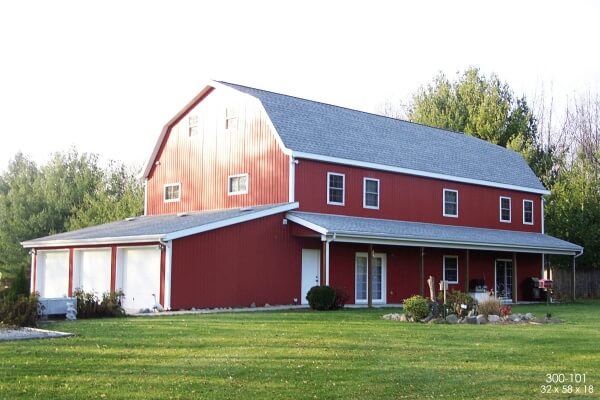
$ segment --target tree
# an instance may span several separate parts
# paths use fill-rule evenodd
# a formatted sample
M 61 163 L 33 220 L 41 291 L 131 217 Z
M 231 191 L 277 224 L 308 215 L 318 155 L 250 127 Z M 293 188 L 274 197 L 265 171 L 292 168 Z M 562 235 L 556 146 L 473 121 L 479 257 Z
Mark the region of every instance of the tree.
M 519 152 L 524 156 L 536 174 L 545 181 L 551 174 L 555 159 L 552 147 L 545 147 L 538 141 L 536 120 L 524 97 L 516 98 L 511 89 L 494 74 L 488 78 L 475 68 L 469 68 L 452 83 L 442 72 L 434 78 L 433 82 L 422 88 L 413 96 L 408 115 L 411 121 L 471 135 L 479 138 Z

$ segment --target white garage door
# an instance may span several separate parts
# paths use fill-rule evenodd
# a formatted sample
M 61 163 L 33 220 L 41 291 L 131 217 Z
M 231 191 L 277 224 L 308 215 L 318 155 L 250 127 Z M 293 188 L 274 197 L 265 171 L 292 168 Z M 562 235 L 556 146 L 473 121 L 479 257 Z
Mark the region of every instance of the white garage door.
M 151 247 L 122 248 L 118 250 L 117 271 L 117 287 L 124 292 L 124 296 L 123 307 L 128 311 L 139 311 L 140 309 L 151 308 L 155 305 L 153 294 L 156 296 L 156 301 L 159 302 L 160 286 L 160 251 L 156 245 Z
M 86 292 L 94 292 L 100 296 L 104 293 L 110 291 L 111 265 L 111 249 L 85 249 L 75 251 L 73 278 L 73 288 L 82 290 Z
M 68 292 L 69 278 L 69 250 L 64 251 L 38 251 L 36 261 L 36 289 L 40 294 L 41 297 L 45 298 L 66 297 Z

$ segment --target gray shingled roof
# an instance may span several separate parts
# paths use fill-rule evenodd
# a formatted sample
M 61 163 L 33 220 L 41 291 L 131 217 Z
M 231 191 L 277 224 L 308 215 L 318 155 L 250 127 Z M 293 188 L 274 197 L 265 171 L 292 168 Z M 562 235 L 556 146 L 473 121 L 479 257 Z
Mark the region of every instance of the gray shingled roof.
M 257 98 L 262 103 L 285 146 L 293 151 L 383 165 L 463 178 L 480 180 L 538 190 L 546 190 L 520 154 L 468 135 L 336 106 L 224 82 L 219 83 Z
M 34 247 L 42 245 L 62 244 L 82 242 L 104 241 L 114 243 L 127 239 L 150 240 L 157 241 L 161 239 L 168 240 L 170 235 L 196 228 L 206 227 L 212 224 L 217 224 L 229 220 L 246 217 L 252 219 L 273 213 L 282 208 L 286 211 L 297 207 L 297 203 L 283 204 L 257 206 L 250 208 L 241 208 L 189 213 L 181 216 L 174 214 L 166 215 L 140 216 L 130 220 L 122 220 L 68 232 L 61 233 L 31 240 L 21 243 L 26 247 Z
M 507 251 L 540 252 L 551 254 L 576 254 L 582 251 L 582 247 L 545 234 L 513 231 L 455 226 L 355 217 L 292 211 L 287 214 L 292 221 L 296 218 L 324 229 L 329 236 L 335 234 L 341 237 L 357 237 L 357 242 L 366 237 L 402 241 L 406 244 L 413 243 L 437 245 L 454 245 L 458 248 L 483 248 L 506 249 Z

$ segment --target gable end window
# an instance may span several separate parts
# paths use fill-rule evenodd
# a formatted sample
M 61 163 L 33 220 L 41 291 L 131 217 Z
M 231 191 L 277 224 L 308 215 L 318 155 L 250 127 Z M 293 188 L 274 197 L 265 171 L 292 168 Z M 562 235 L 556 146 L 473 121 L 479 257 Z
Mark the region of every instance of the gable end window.
M 248 192 L 248 174 L 242 174 L 238 175 L 228 176 L 228 195 L 232 195 L 247 194 Z
M 529 200 L 523 200 L 523 224 L 532 225 L 533 225 L 534 221 L 533 216 L 533 201 Z
M 444 265 L 443 266 L 443 279 L 450 284 L 458 284 L 458 256 L 444 256 L 443 261 Z
M 198 116 L 196 115 L 190 115 L 188 118 L 188 136 L 190 137 L 198 135 Z
M 327 204 L 334 205 L 344 205 L 344 193 L 345 175 L 336 173 L 327 173 Z
M 238 114 L 236 109 L 232 107 L 226 107 L 225 110 L 225 129 L 228 131 L 233 131 L 237 130 L 238 124 Z
M 511 221 L 511 198 L 507 197 L 502 197 L 501 195 L 500 200 L 500 222 L 505 222 L 510 223 Z
M 379 186 L 380 182 L 379 179 L 369 178 L 364 178 L 363 187 L 363 207 L 373 209 L 379 209 Z
M 450 217 L 458 217 L 458 191 L 449 189 L 443 189 L 443 216 Z
M 173 202 L 180 201 L 181 189 L 181 184 L 179 183 L 175 183 L 173 184 L 168 184 L 164 185 L 163 198 L 165 203 L 166 202 Z

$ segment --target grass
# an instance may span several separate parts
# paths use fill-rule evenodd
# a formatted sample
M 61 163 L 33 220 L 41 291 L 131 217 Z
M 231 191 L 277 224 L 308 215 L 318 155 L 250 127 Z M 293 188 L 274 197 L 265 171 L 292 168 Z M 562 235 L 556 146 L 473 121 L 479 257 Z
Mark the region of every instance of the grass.
M 515 325 L 495 326 L 410 324 L 381 320 L 382 314 L 396 310 L 345 310 L 337 312 L 319 312 L 303 311 L 197 315 L 91 320 L 54 323 L 49 328 L 77 333 L 73 338 L 0 343 L 0 399 L 82 399 L 95 398 L 118 399 L 314 399 L 491 398 L 504 399 L 567 398 L 567 395 L 541 394 L 546 373 L 585 373 L 587 384 L 591 384 L 600 393 L 600 353 L 598 349 L 598 333 L 600 329 L 600 301 L 568 305 L 533 305 L 513 307 L 514 312 L 532 312 L 540 317 L 549 312 L 566 323 L 553 325 Z

